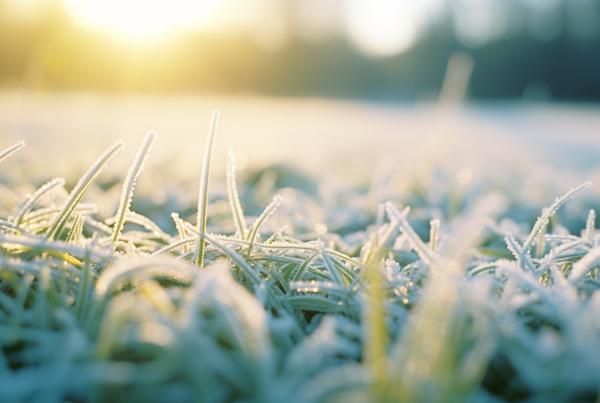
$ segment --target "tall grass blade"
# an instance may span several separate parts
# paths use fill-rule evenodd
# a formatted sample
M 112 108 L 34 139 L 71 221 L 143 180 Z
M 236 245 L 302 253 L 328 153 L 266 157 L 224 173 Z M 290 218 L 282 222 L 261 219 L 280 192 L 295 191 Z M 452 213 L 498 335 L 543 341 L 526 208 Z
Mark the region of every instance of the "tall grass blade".
M 227 164 L 227 186 L 229 202 L 231 208 L 235 226 L 240 238 L 245 239 L 247 228 L 243 212 L 239 198 L 236 181 L 236 174 L 235 155 L 232 147 L 228 147 Z
M 118 238 L 125 224 L 125 217 L 131 205 L 134 190 L 136 182 L 143 168 L 153 145 L 157 137 L 156 133 L 152 131 L 147 132 L 130 168 L 124 182 L 119 205 L 113 231 L 112 241 L 113 243 L 113 250 L 116 250 Z
M 217 109 L 212 114 L 208 135 L 206 143 L 201 176 L 199 197 L 197 219 L 197 229 L 200 234 L 204 234 L 206 229 L 207 217 L 208 192 L 210 171 L 213 153 L 214 145 L 220 113 Z M 196 249 L 194 262 L 197 266 L 202 267 L 204 263 L 205 243 L 205 238 L 200 238 Z

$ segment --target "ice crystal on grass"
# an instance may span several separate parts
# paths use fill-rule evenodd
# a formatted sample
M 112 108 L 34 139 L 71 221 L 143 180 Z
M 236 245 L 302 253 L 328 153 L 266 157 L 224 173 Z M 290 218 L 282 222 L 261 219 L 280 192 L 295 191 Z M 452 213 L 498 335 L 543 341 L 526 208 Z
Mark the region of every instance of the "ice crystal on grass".
M 595 230 L 595 212 L 591 209 L 582 235 L 570 234 L 554 215 L 559 207 L 589 183 L 573 189 L 550 206 L 535 223 L 519 225 L 504 218 L 510 205 L 494 195 L 470 201 L 447 217 L 429 205 L 398 211 L 395 200 L 384 202 L 350 191 L 352 205 L 340 215 L 350 228 L 366 216 L 375 221 L 368 229 L 318 235 L 304 232 L 306 221 L 293 206 L 284 206 L 289 217 L 287 230 L 272 231 L 263 225 L 283 201 L 278 195 L 248 229 L 241 205 L 254 193 L 238 194 L 232 150 L 227 161 L 227 192 L 232 217 L 215 220 L 207 232 L 208 184 L 218 116 L 216 110 L 212 117 L 203 163 L 196 226 L 170 211 L 177 233 L 164 230 L 144 211 L 129 211 L 134 186 L 156 136 L 148 133 L 126 177 L 116 215 L 102 220 L 97 215 L 99 205 L 81 201 L 107 162 L 124 145 L 120 142 L 107 149 L 68 195 L 61 177 L 44 184 L 0 222 L 0 401 L 5 402 L 295 402 L 550 402 L 595 401 L 598 397 L 600 350 L 600 237 Z M 17 144 L 0 154 L 5 157 L 22 146 Z M 521 227 L 534 224 L 529 236 Z
M 200 185 L 200 189 L 198 205 L 197 222 L 197 231 L 201 234 L 205 234 L 207 217 L 208 193 L 209 179 L 214 145 L 220 113 L 218 110 L 215 110 L 212 115 L 209 131 L 206 143 L 203 161 Z M 203 266 L 204 254 L 204 238 L 201 238 L 197 244 L 195 255 L 195 264 L 201 267 Z
M 107 162 L 111 158 L 124 147 L 124 141 L 119 141 L 109 148 L 100 156 L 96 162 L 79 181 L 75 187 L 70 193 L 61 210 L 48 229 L 46 236 L 47 240 L 52 240 L 56 237 L 59 236 L 67 221 L 85 194 L 100 174 L 102 169 Z
M 25 142 L 24 141 L 20 141 L 15 144 L 2 151 L 0 151 L 0 162 L 14 153 L 25 146 Z
M 231 147 L 226 151 L 228 152 L 227 159 L 227 185 L 229 202 L 237 232 L 238 231 L 240 238 L 245 238 L 247 229 L 246 224 L 237 189 L 236 176 L 235 155 Z
M 248 231 L 247 240 L 249 242 L 247 254 L 248 259 L 252 250 L 253 245 L 259 235 L 260 229 L 265 222 L 275 211 L 279 207 L 283 201 L 283 197 L 279 195 L 273 196 L 273 201 L 267 206 L 263 212 L 252 225 Z
M 115 249 L 116 249 L 119 236 L 125 224 L 125 219 L 131 205 L 134 190 L 137 179 L 144 167 L 146 161 L 153 145 L 157 137 L 153 131 L 149 131 L 146 135 L 131 166 L 130 167 L 124 182 L 119 205 L 114 226 L 112 241 Z
M 16 225 L 19 225 L 23 219 L 25 214 L 27 214 L 44 195 L 55 188 L 64 186 L 67 181 L 63 178 L 55 178 L 45 184 L 41 187 L 32 195 L 28 199 L 25 203 L 20 210 L 15 222 Z

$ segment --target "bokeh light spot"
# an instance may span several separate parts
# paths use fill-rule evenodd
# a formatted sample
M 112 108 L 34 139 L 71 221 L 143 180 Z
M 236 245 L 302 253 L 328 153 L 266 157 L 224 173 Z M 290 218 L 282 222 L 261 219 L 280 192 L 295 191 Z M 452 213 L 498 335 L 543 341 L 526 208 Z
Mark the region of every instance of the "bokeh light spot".
M 321 223 L 317 223 L 315 226 L 315 231 L 319 234 L 323 234 L 327 233 L 327 229 L 328 230 L 327 226 Z

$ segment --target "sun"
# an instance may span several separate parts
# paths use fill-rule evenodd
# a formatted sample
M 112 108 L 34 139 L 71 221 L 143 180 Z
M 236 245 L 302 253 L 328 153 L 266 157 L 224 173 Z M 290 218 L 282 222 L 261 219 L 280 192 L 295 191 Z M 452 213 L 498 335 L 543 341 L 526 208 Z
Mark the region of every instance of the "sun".
M 76 22 L 87 28 L 105 32 L 121 40 L 138 42 L 154 40 L 184 30 L 199 30 L 208 29 L 215 21 L 218 7 L 222 0 L 66 0 L 62 0 L 67 10 Z

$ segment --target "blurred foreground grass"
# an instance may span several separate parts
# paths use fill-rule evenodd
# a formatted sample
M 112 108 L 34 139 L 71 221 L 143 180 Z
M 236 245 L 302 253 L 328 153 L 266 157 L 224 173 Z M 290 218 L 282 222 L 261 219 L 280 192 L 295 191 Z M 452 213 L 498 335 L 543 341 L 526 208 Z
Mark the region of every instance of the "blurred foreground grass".
M 580 132 L 568 140 L 537 134 L 522 121 L 514 126 L 533 133 L 526 139 L 502 135 L 490 121 L 506 119 L 506 112 L 465 117 L 449 111 L 387 109 L 334 103 L 291 101 L 297 111 L 347 116 L 353 107 L 359 115 L 337 128 L 362 135 L 324 138 L 319 130 L 334 129 L 316 119 L 296 126 L 277 109 L 245 121 L 280 128 L 262 136 L 243 120 L 236 129 L 247 134 L 246 158 L 265 155 L 261 163 L 249 164 L 236 180 L 235 160 L 245 156 L 237 151 L 226 154 L 219 144 L 232 128 L 222 121 L 212 166 L 213 143 L 209 136 L 203 162 L 205 136 L 146 135 L 137 155 L 121 156 L 122 142 L 117 142 L 77 178 L 67 168 L 88 160 L 86 149 L 112 143 L 99 133 L 111 127 L 102 121 L 91 135 L 38 135 L 34 119 L 22 118 L 32 132 L 19 128 L 29 145 L 2 163 L 0 258 L 0 402 L 122 401 L 133 402 L 549 402 L 597 401 L 600 375 L 599 236 L 594 225 L 599 192 L 585 184 L 552 203 L 555 196 L 597 175 L 587 153 L 593 154 L 598 140 Z M 363 164 L 379 154 L 381 163 L 374 171 Z M 91 118 L 69 109 L 87 127 Z M 162 146 L 175 153 L 168 157 L 160 163 Z M 49 117 L 59 129 L 64 123 L 58 116 Z M 55 167 L 65 178 L 52 179 Z M 196 196 L 198 176 L 201 180 L 200 198 Z M 573 147 L 563 153 L 560 141 Z M 112 168 L 99 173 L 109 159 Z M 125 160 L 134 160 L 128 174 Z

